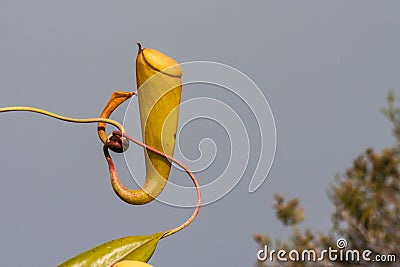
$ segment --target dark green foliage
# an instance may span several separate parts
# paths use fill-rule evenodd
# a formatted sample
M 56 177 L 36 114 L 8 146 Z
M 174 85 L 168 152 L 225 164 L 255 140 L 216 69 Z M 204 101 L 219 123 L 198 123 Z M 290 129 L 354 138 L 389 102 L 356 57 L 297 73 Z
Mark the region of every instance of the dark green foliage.
M 392 254 L 396 255 L 398 265 L 400 260 L 400 138 L 400 108 L 395 106 L 395 98 L 392 91 L 388 96 L 388 107 L 381 110 L 393 125 L 393 133 L 396 140 L 396 144 L 377 153 L 371 147 L 355 158 L 350 168 L 342 175 L 337 175 L 330 189 L 328 194 L 335 208 L 332 217 L 333 228 L 329 234 L 315 233 L 310 230 L 301 231 L 299 225 L 304 219 L 304 212 L 297 199 L 285 200 L 284 196 L 276 195 L 274 207 L 277 217 L 283 225 L 291 227 L 292 233 L 288 241 L 277 240 L 273 241 L 267 236 L 260 234 L 255 235 L 254 238 L 261 248 L 266 244 L 276 250 L 283 249 L 287 251 L 294 249 L 298 251 L 312 249 L 318 252 L 329 247 L 336 248 L 336 241 L 339 236 L 346 239 L 348 243 L 347 248 L 362 251 L 367 249 L 373 252 L 371 258 L 375 255 L 387 255 Z M 375 266 L 370 262 L 333 262 L 328 260 L 321 262 L 273 262 L 267 261 L 256 263 L 259 266 Z M 394 263 L 387 263 L 383 266 L 399 266 Z

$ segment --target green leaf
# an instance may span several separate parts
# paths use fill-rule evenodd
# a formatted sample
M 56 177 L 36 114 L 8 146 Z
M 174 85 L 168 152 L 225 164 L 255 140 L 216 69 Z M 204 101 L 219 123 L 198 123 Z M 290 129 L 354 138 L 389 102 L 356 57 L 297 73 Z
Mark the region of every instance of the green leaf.
M 123 260 L 132 260 L 146 262 L 150 259 L 156 247 L 158 242 L 165 232 L 161 232 L 152 235 L 144 236 L 133 236 L 125 237 L 113 240 L 88 250 L 74 257 L 57 266 L 60 267 L 105 267 L 111 266 L 116 263 Z

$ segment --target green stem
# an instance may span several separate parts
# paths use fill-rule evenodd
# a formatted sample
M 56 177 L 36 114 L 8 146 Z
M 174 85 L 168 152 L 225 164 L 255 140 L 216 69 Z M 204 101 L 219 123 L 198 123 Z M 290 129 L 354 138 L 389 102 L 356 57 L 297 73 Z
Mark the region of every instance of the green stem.
M 80 119 L 67 117 L 56 114 L 42 109 L 32 107 L 20 106 L 15 106 L 13 107 L 6 107 L 0 108 L 0 113 L 6 112 L 19 111 L 23 111 L 37 113 L 58 119 L 64 121 L 75 123 L 94 123 L 101 122 L 113 125 L 118 128 L 121 132 L 125 133 L 125 129 L 124 128 L 121 124 L 114 120 L 106 118 L 92 118 Z
M 114 120 L 106 118 L 92 118 L 80 119 L 67 117 L 63 116 L 41 109 L 32 107 L 20 106 L 14 106 L 12 107 L 6 107 L 0 108 L 0 113 L 16 111 L 23 111 L 37 113 L 58 119 L 64 121 L 75 123 L 91 123 L 100 122 L 107 123 L 113 125 L 118 128 L 120 132 L 114 132 L 118 135 L 122 136 L 139 145 L 146 149 L 158 154 L 174 162 L 183 168 L 192 180 L 196 188 L 198 199 L 195 210 L 189 219 L 181 225 L 173 229 L 166 231 L 162 238 L 169 236 L 178 232 L 185 228 L 194 220 L 198 213 L 200 209 L 201 205 L 201 196 L 200 187 L 197 180 L 191 171 L 182 163 L 176 159 L 154 148 L 149 146 L 130 136 L 125 133 L 125 129 L 121 124 Z M 105 154 L 107 161 L 109 165 L 110 172 L 113 176 L 117 177 L 117 173 L 111 158 L 106 148 Z

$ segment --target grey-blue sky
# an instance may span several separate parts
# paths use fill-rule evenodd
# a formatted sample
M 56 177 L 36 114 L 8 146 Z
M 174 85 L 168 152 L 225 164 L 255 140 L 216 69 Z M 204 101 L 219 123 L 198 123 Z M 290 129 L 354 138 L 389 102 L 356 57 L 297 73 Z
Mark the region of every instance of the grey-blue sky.
M 353 157 L 369 145 L 379 148 L 392 144 L 390 125 L 378 111 L 385 103 L 385 96 L 390 87 L 400 93 L 400 19 L 398 15 L 400 4 L 396 1 L 319 1 L 246 3 L 241 1 L 203 1 L 195 3 L 172 1 L 161 3 L 133 1 L 4 1 L 0 2 L 0 70 L 1 106 L 30 105 L 77 117 L 91 117 L 97 115 L 113 90 L 128 90 L 135 87 L 134 71 L 135 43 L 139 40 L 144 46 L 159 49 L 181 62 L 193 60 L 212 60 L 230 65 L 246 73 L 258 84 L 268 99 L 275 116 L 278 134 L 278 148 L 275 162 L 267 181 L 255 194 L 247 194 L 249 178 L 245 178 L 231 193 L 221 200 L 202 209 L 197 220 L 189 229 L 161 242 L 150 263 L 156 266 L 250 266 L 255 262 L 257 248 L 251 236 L 253 232 L 264 232 L 276 237 L 287 237 L 287 231 L 276 222 L 271 206 L 274 192 L 300 198 L 307 209 L 307 226 L 323 230 L 329 229 L 331 206 L 325 192 L 335 173 L 344 171 Z M 1 221 L 0 266 L 52 266 L 93 245 L 124 235 L 151 233 L 177 225 L 189 215 L 191 210 L 175 208 L 156 203 L 141 207 L 131 207 L 120 202 L 112 192 L 94 126 L 66 124 L 32 114 L 2 114 L 0 118 L 2 141 L 0 196 Z M 117 157 L 121 175 L 128 176 L 122 157 Z M 116 113 L 116 118 L 122 120 L 123 111 Z

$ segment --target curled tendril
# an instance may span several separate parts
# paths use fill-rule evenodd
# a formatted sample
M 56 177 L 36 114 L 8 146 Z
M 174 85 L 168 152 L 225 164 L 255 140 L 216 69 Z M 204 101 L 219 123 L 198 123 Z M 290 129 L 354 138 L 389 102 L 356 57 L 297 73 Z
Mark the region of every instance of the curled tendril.
M 23 111 L 36 113 L 51 117 L 60 120 L 75 123 L 95 123 L 110 124 L 119 129 L 119 131 L 115 131 L 105 140 L 103 149 L 105 157 L 109 167 L 110 177 L 112 183 L 117 183 L 121 186 L 124 187 L 119 179 L 112 159 L 109 153 L 109 149 L 117 153 L 121 153 L 127 150 L 129 145 L 129 141 L 131 141 L 142 147 L 166 158 L 182 167 L 191 178 L 197 190 L 198 199 L 195 210 L 189 219 L 181 225 L 173 229 L 166 231 L 162 237 L 164 238 L 173 234 L 187 227 L 196 217 L 201 207 L 201 196 L 200 187 L 197 180 L 191 171 L 182 163 L 176 159 L 160 151 L 141 142 L 125 133 L 124 127 L 116 121 L 108 118 L 112 111 L 107 114 L 107 118 L 92 118 L 80 119 L 67 117 L 38 108 L 22 106 L 15 106 L 13 107 L 6 107 L 0 108 L 0 113 L 16 111 Z
M 135 143 L 140 146 L 166 158 L 171 161 L 179 165 L 189 175 L 193 182 L 196 188 L 198 198 L 195 210 L 189 219 L 181 225 L 175 228 L 165 232 L 162 238 L 169 236 L 183 229 L 189 225 L 193 221 L 197 215 L 200 209 L 201 205 L 201 194 L 200 187 L 196 178 L 190 170 L 182 163 L 178 160 L 156 149 L 149 146 L 133 137 L 132 137 L 127 134 L 120 131 L 113 131 L 112 136 L 109 141 L 105 143 L 103 148 L 104 154 L 109 166 L 110 177 L 112 184 L 117 183 L 123 187 L 120 181 L 117 173 L 112 159 L 109 153 L 108 149 L 112 148 L 116 150 L 123 150 L 123 143 L 125 138 Z

